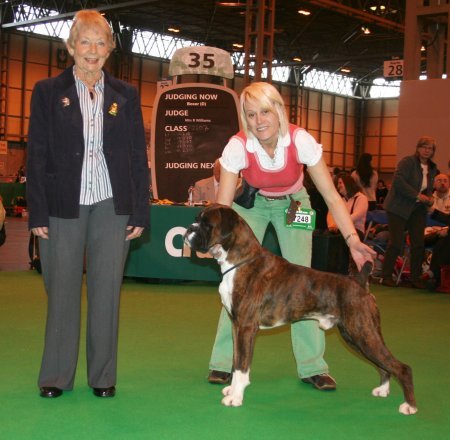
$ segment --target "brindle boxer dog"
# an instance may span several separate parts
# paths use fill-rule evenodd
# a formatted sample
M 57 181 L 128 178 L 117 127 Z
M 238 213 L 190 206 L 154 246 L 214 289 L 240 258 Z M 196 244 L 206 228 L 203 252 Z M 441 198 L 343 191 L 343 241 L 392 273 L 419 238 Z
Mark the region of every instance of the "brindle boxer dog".
M 381 376 L 381 385 L 371 391 L 374 396 L 387 397 L 390 390 L 389 380 L 391 375 L 397 378 L 403 389 L 405 402 L 400 405 L 399 412 L 406 415 L 415 414 L 417 410 L 413 387 L 411 368 L 397 360 L 385 345 L 381 332 L 379 311 L 374 298 L 366 289 L 368 275 L 372 265 L 367 262 L 356 279 L 340 275 L 323 272 L 293 264 L 269 252 L 260 245 L 247 223 L 231 208 L 216 204 L 204 209 L 185 234 L 185 243 L 195 251 L 210 252 L 220 265 L 223 278 L 219 288 L 222 301 L 231 318 L 233 330 L 234 349 L 233 374 L 231 385 L 223 389 L 223 404 L 227 406 L 242 406 L 245 387 L 249 385 L 249 374 L 257 329 L 274 327 L 304 319 L 316 319 L 323 330 L 337 326 L 343 338 L 351 347 L 364 356 L 378 368 Z

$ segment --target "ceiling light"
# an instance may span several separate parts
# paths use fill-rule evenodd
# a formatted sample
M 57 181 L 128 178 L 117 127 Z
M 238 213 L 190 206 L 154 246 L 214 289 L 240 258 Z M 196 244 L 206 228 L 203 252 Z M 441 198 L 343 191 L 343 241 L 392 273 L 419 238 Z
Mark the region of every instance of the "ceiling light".
M 420 50 L 423 52 L 426 51 L 426 47 L 423 45 L 422 45 Z
M 293 61 L 300 62 L 302 61 L 301 57 L 295 57 L 294 56 Z
M 180 29 L 172 27 L 170 27 L 169 26 L 168 31 L 175 33 L 179 33 L 180 31 Z
M 363 33 L 363 34 L 367 35 L 371 34 L 371 32 L 369 28 L 364 26 L 363 27 L 362 25 L 361 30 Z
M 351 69 L 347 68 L 342 68 L 339 70 L 343 73 L 350 73 L 351 71 Z
M 240 43 L 233 43 L 233 48 L 238 49 L 240 49 L 244 47 L 244 45 Z
M 298 13 L 301 15 L 308 16 L 312 13 L 308 10 L 298 10 Z
M 238 2 L 217 1 L 216 4 L 217 6 L 228 7 L 246 7 L 246 3 L 245 2 L 237 1 Z

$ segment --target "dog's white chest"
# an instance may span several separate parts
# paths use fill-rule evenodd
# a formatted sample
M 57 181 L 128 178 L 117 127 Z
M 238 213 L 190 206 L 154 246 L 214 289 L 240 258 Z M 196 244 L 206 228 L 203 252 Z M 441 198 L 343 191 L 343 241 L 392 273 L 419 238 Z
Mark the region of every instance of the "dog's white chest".
M 231 271 L 224 276 L 219 286 L 219 291 L 221 299 L 223 305 L 229 313 L 231 313 L 232 303 L 232 296 L 234 280 L 234 276 L 235 272 Z

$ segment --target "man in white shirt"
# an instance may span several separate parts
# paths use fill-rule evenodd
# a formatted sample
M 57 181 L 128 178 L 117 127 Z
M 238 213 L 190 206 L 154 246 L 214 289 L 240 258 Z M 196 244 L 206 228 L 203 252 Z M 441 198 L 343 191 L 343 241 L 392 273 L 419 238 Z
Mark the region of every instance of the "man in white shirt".
M 450 185 L 449 178 L 446 174 L 442 173 L 436 176 L 434 180 L 434 188 L 435 190 L 433 194 L 434 201 L 432 209 L 436 209 L 447 214 L 450 214 L 450 191 L 449 189 Z

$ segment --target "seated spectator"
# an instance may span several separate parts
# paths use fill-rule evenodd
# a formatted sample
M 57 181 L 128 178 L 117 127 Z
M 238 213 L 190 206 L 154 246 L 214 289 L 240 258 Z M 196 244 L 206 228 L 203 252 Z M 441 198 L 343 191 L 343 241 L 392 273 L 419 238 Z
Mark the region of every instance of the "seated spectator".
M 442 173 L 437 175 L 434 179 L 434 188 L 433 197 L 434 201 L 432 207 L 433 211 L 435 209 L 443 212 L 450 215 L 450 192 L 449 177 L 445 174 Z
M 6 212 L 3 205 L 2 201 L 2 197 L 0 195 L 0 245 L 1 247 L 4 243 L 6 239 L 6 231 L 2 228 L 4 228 L 4 224 L 6 215 Z
M 336 184 L 336 188 L 344 200 L 351 218 L 354 224 L 356 230 L 361 240 L 364 240 L 366 216 L 368 211 L 368 199 L 361 191 L 360 187 L 351 176 L 351 175 L 345 172 L 342 172 L 337 175 Z M 344 274 L 352 274 L 356 273 L 356 267 L 354 263 L 350 258 L 348 247 L 342 236 L 340 242 L 331 247 L 329 253 L 329 259 L 337 262 L 336 272 Z M 331 213 L 328 211 L 327 220 L 328 229 L 331 234 L 339 234 L 338 228 Z
M 15 182 L 18 183 L 24 183 L 26 182 L 25 171 L 23 164 L 22 166 L 20 166 L 16 174 L 16 178 Z
M 338 191 L 343 198 L 355 227 L 362 240 L 365 234 L 365 225 L 368 208 L 368 198 L 361 192 L 361 188 L 349 174 L 344 171 L 337 176 L 336 186 Z M 331 214 L 329 212 L 327 218 L 328 229 L 332 232 L 339 230 Z
M 441 267 L 450 264 L 450 235 L 447 227 L 447 231 L 442 233 L 441 235 L 434 245 L 433 248 L 429 271 L 424 275 L 429 279 L 426 283 L 429 290 L 434 290 L 438 289 L 441 283 Z M 432 218 L 440 222 L 450 226 L 450 214 L 437 210 L 433 210 L 432 214 Z
M 377 183 L 376 192 L 376 204 L 382 206 L 386 197 L 388 192 L 388 188 L 386 186 L 384 181 L 385 180 L 379 179 Z
M 4 221 L 5 221 L 6 213 L 5 209 L 3 205 L 3 200 L 1 196 L 0 197 L 0 229 L 2 229 Z
M 221 166 L 218 158 L 214 163 L 213 171 L 213 175 L 207 178 L 197 181 L 194 185 L 192 198 L 194 203 L 209 202 L 215 202 L 220 180 L 220 172 Z

